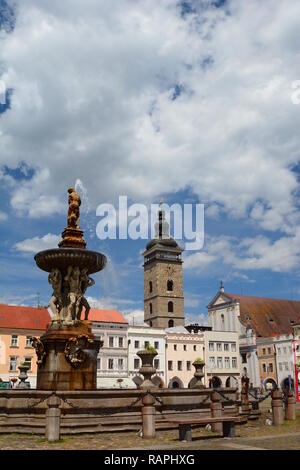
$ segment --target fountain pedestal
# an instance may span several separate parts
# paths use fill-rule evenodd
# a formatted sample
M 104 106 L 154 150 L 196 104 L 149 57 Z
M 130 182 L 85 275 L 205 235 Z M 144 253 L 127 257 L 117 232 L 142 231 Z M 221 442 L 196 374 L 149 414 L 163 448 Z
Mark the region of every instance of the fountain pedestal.
M 91 325 L 89 321 L 83 321 L 75 326 L 63 326 L 55 329 L 55 325 L 48 327 L 45 334 L 40 338 L 33 338 L 32 341 L 37 351 L 38 362 L 37 381 L 37 389 L 44 390 L 62 390 L 66 391 L 75 390 L 92 390 L 96 389 L 97 372 L 97 355 L 101 346 L 101 341 L 95 340 L 91 330 Z

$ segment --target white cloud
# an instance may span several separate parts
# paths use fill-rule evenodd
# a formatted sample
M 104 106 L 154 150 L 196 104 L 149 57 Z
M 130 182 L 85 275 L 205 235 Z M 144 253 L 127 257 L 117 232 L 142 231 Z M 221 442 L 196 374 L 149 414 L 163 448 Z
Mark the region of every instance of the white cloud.
M 44 2 L 30 0 L 18 3 L 18 18 L 14 33 L 2 36 L 1 60 L 5 65 L 4 81 L 13 91 L 11 110 L 1 116 L 0 164 L 18 165 L 22 159 L 37 172 L 31 181 L 20 182 L 12 189 L 11 206 L 21 214 L 38 217 L 60 212 L 65 208 L 66 188 L 80 177 L 87 188 L 93 206 L 101 202 L 110 202 L 122 194 L 138 199 L 158 197 L 162 191 L 171 192 L 190 186 L 201 199 L 215 202 L 231 217 L 246 217 L 250 210 L 250 218 L 264 229 L 291 232 L 298 219 L 295 214 L 295 191 L 298 185 L 296 177 L 291 168 L 299 159 L 300 138 L 299 129 L 299 107 L 291 103 L 291 83 L 300 77 L 299 44 L 300 21 L 298 0 L 289 0 L 288 8 L 284 2 L 252 0 L 247 2 L 236 0 L 228 2 L 230 14 L 211 6 L 204 10 L 202 2 L 194 2 L 198 13 L 181 17 L 177 2 L 164 0 L 153 5 L 151 0 L 118 2 L 110 9 L 104 0 L 72 0 Z M 171 100 L 176 84 L 181 84 L 184 90 L 176 100 Z M 216 208 L 211 208 L 211 215 L 217 215 Z
M 8 215 L 4 212 L 0 210 L 0 222 L 6 221 L 8 219 Z
M 128 321 L 129 325 L 143 325 L 144 323 L 144 311 L 140 309 L 135 309 L 133 310 L 129 310 L 124 312 L 123 314 L 126 320 Z
M 300 260 L 300 228 L 298 227 L 293 235 L 287 236 L 283 236 L 273 241 L 265 236 L 258 236 L 251 238 L 238 239 L 233 237 L 217 236 L 219 237 L 207 237 L 205 251 L 187 255 L 185 256 L 183 265 L 186 270 L 193 270 L 199 273 L 204 270 L 208 274 L 208 268 L 216 268 L 219 273 L 221 268 L 226 274 L 229 268 L 239 270 L 253 270 L 268 269 L 274 272 L 287 272 L 299 266 Z
M 26 239 L 20 242 L 18 242 L 12 247 L 16 250 L 26 253 L 36 253 L 40 251 L 45 250 L 52 248 L 57 248 L 58 243 L 62 237 L 49 233 L 41 238 L 37 236 L 30 239 Z

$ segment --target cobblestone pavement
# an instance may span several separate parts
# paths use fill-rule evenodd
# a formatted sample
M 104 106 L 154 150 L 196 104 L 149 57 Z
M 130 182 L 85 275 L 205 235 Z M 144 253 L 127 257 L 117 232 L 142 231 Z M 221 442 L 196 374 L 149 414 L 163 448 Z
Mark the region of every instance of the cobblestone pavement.
M 248 450 L 271 449 L 300 449 L 300 415 L 295 422 L 285 421 L 283 425 L 277 427 L 265 425 L 266 414 L 258 420 L 236 428 L 236 437 L 232 439 L 220 437 L 202 428 L 193 429 L 193 441 L 190 443 L 178 441 L 178 430 L 158 431 L 155 439 L 144 440 L 138 436 L 138 432 L 116 433 L 86 434 L 71 436 L 63 436 L 59 442 L 49 443 L 43 436 L 14 434 L 0 434 L 0 450 L 7 450 L 113 450 L 117 449 L 174 450 L 239 450 L 244 449 Z

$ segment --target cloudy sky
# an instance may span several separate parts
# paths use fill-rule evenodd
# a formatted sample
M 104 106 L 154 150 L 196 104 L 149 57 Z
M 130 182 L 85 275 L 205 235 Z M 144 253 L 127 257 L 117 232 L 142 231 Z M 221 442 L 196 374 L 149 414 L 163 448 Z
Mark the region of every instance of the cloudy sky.
M 67 201 L 66 189 L 77 182 L 83 198 L 81 222 L 89 248 L 103 251 L 109 258 L 108 268 L 95 276 L 96 285 L 90 289 L 91 303 L 108 308 L 118 308 L 132 316 L 140 317 L 143 307 L 143 273 L 141 253 L 146 240 L 99 240 L 96 235 L 96 207 L 101 203 L 117 204 L 119 195 L 127 195 L 130 203 L 157 203 L 162 195 L 167 203 L 205 203 L 205 242 L 203 250 L 186 252 L 184 256 L 185 309 L 189 319 L 201 321 L 207 304 L 216 292 L 222 278 L 227 292 L 300 299 L 300 219 L 299 214 L 300 106 L 293 101 L 295 83 L 300 77 L 300 8 L 298 0 L 186 0 L 119 0 L 109 9 L 105 0 L 0 0 L 0 81 L 6 86 L 5 100 L 0 87 L 0 241 L 1 245 L 0 302 L 36 305 L 38 291 L 42 303 L 47 304 L 51 293 L 46 274 L 36 268 L 33 258 L 34 252 L 55 246 L 66 223 Z

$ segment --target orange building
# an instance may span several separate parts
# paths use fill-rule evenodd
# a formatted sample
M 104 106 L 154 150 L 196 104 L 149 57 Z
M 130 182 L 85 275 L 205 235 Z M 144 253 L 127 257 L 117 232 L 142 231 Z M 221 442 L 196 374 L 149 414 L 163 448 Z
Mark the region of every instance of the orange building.
M 277 372 L 276 363 L 276 354 L 274 342 L 273 338 L 257 338 L 257 353 L 260 373 L 261 383 L 266 389 L 271 388 L 276 388 L 278 384 Z
M 27 381 L 33 389 L 36 385 L 36 380 L 37 370 L 35 349 L 31 346 L 30 339 L 31 336 L 41 336 L 45 331 L 47 325 L 51 320 L 48 310 L 45 308 L 39 308 L 20 306 L 12 306 L 0 304 L 0 378 L 2 381 L 2 386 L 11 386 L 19 374 L 18 366 L 25 361 L 30 363 L 30 367 Z

